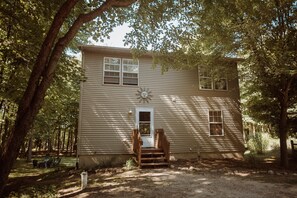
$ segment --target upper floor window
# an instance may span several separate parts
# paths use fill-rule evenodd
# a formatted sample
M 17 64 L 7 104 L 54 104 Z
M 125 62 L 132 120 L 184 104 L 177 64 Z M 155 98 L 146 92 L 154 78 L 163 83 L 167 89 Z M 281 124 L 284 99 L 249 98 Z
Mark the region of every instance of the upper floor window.
M 121 66 L 121 59 L 119 58 L 106 58 L 105 56 L 104 61 L 104 84 L 120 84 L 120 80 Z
M 123 85 L 138 85 L 138 78 L 139 64 L 138 60 L 128 59 L 124 59 L 122 60 L 123 72 L 122 71 L 123 79 Z
M 223 118 L 222 111 L 211 111 L 210 109 L 209 114 L 209 120 L 210 132 L 210 136 L 223 136 Z
M 129 85 L 138 85 L 138 80 L 139 64 L 138 60 L 129 59 L 125 59 L 108 57 L 104 57 L 104 84 L 108 84 Z
M 213 77 L 211 71 L 211 69 L 206 67 L 199 67 L 199 88 L 203 90 L 227 90 L 227 78 L 223 75 L 219 75 L 222 77 Z

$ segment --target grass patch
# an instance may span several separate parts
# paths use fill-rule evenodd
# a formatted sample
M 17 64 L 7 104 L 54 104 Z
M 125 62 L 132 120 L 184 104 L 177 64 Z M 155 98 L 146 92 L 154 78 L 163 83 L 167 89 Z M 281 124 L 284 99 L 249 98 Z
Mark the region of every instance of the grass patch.
M 32 162 L 28 162 L 24 159 L 17 159 L 11 172 L 9 176 L 7 187 L 5 188 L 4 195 L 6 197 L 44 197 L 57 197 L 58 191 L 60 189 L 66 187 L 79 185 L 79 177 L 80 179 L 79 171 L 75 171 L 75 167 L 76 159 L 73 157 L 63 157 L 60 163 L 57 167 L 51 168 L 34 168 Z M 34 158 L 34 160 L 43 161 L 45 158 Z
M 54 171 L 58 169 L 70 167 L 75 167 L 76 159 L 77 158 L 71 157 L 63 157 L 59 165 L 60 166 L 48 168 L 34 168 L 32 162 L 28 162 L 24 159 L 17 159 L 11 172 L 9 176 L 9 178 L 24 177 L 33 176 L 37 176 L 37 175 L 49 173 Z M 34 160 L 42 161 L 45 159 L 43 158 L 34 158 Z
M 263 168 L 268 167 L 269 164 L 272 164 L 271 168 L 277 168 L 275 167 L 281 168 L 279 167 L 280 163 L 280 146 L 279 139 L 268 136 L 265 134 L 262 139 L 258 137 L 258 142 L 254 142 L 254 143 L 257 148 L 258 145 L 259 150 L 253 148 L 256 148 L 252 146 L 251 145 L 250 149 L 245 152 L 244 157 L 244 158 L 248 165 L 252 168 Z M 287 145 L 289 161 L 289 169 L 295 170 L 296 168 L 296 160 L 292 159 L 292 154 L 291 145 L 290 141 L 293 140 L 297 142 L 296 138 L 290 138 L 290 136 L 287 140 Z M 263 138 L 265 142 L 263 144 Z M 261 149 L 265 147 L 267 149 Z M 265 144 L 264 146 L 262 145 Z
M 55 185 L 36 185 L 28 187 L 23 187 L 18 190 L 19 191 L 14 191 L 9 194 L 8 197 L 14 197 L 29 198 L 50 197 L 57 197 L 57 189 Z

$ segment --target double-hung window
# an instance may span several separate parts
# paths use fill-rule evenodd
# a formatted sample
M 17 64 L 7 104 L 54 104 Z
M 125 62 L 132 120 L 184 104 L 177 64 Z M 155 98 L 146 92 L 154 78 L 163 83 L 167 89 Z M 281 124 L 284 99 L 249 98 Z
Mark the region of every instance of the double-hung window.
M 123 85 L 138 85 L 138 73 L 139 65 L 138 60 L 128 59 L 122 59 L 122 66 L 123 70 L 122 74 L 123 80 Z
M 224 135 L 223 124 L 223 118 L 222 111 L 217 111 L 209 110 L 209 122 L 210 136 L 222 136 Z
M 138 85 L 139 62 L 138 60 L 130 59 L 125 59 L 108 57 L 104 57 L 104 84 L 108 84 L 127 85 Z
M 104 60 L 104 84 L 120 84 L 121 64 L 121 59 L 119 58 L 113 58 L 105 57 Z
M 211 69 L 206 67 L 199 67 L 199 88 L 202 90 L 227 90 L 227 79 L 225 76 L 225 75 L 220 74 L 219 77 L 213 77 L 211 73 Z
M 213 83 L 211 75 L 210 70 L 205 67 L 200 67 L 199 70 L 199 85 L 200 89 L 210 90 L 213 89 Z

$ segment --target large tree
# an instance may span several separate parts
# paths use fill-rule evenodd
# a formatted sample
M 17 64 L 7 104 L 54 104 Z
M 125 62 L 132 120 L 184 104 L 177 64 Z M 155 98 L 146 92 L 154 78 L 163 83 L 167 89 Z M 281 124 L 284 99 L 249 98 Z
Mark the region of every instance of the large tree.
M 288 167 L 287 139 L 288 131 L 288 109 L 292 109 L 296 106 L 297 84 L 297 1 L 291 0 L 269 0 L 265 1 L 253 0 L 225 1 L 217 0 L 205 1 L 184 1 L 188 6 L 181 7 L 179 14 L 174 15 L 175 17 L 172 23 L 164 22 L 162 29 L 151 28 L 149 24 L 144 26 L 137 26 L 131 33 L 131 35 L 140 35 L 136 38 L 145 38 L 148 33 L 151 36 L 149 42 L 143 42 L 142 39 L 136 40 L 127 40 L 138 48 L 144 48 L 151 45 L 155 51 L 164 52 L 160 62 L 167 66 L 174 65 L 179 67 L 186 63 L 190 63 L 195 66 L 201 64 L 212 66 L 216 61 L 223 57 L 243 57 L 245 60 L 243 64 L 248 70 L 249 78 L 252 85 L 253 93 L 252 97 L 255 99 L 265 98 L 265 100 L 258 100 L 257 105 L 262 107 L 266 111 L 261 111 L 262 117 L 265 118 L 272 116 L 270 120 L 278 133 L 280 140 L 281 166 Z M 172 52 L 172 57 L 164 60 L 163 58 L 168 50 Z M 176 56 L 180 61 L 174 62 Z
M 128 7 L 137 0 L 117 0 L 95 1 L 69 0 L 62 1 L 53 1 L 55 6 L 50 5 L 51 1 L 32 1 L 28 2 L 16 1 L 5 1 L 1 2 L 1 14 L 6 15 L 8 10 L 14 19 L 19 19 L 9 6 L 16 5 L 16 7 L 23 7 L 23 10 L 18 9 L 25 19 L 31 18 L 36 24 L 41 23 L 37 14 L 39 9 L 46 12 L 54 11 L 55 15 L 53 16 L 50 15 L 41 22 L 47 20 L 48 26 L 45 26 L 46 30 L 41 29 L 40 31 L 44 31 L 44 35 L 41 35 L 40 44 L 34 47 L 38 48 L 35 58 L 33 66 L 28 65 L 31 69 L 30 76 L 24 92 L 20 98 L 18 105 L 18 109 L 14 125 L 7 139 L 1 148 L 0 159 L 1 168 L 0 171 L 0 194 L 2 193 L 10 171 L 14 162 L 18 155 L 21 146 L 43 102 L 45 94 L 53 79 L 58 62 L 66 48 L 78 32 L 86 23 L 91 22 L 94 26 L 98 25 L 97 28 L 103 28 L 98 32 L 103 34 L 110 31 L 116 25 L 122 22 L 124 18 L 121 8 Z M 29 33 L 23 32 L 26 37 L 30 37 L 30 28 L 35 26 L 31 26 L 26 28 Z M 27 7 L 33 8 L 32 12 L 28 12 Z M 8 24 L 13 22 L 18 23 L 18 21 L 8 21 Z M 12 37 L 12 44 L 17 41 Z M 25 49 L 29 50 L 28 46 L 24 45 Z M 83 29 L 88 33 L 88 28 Z M 32 17 L 27 17 L 27 15 Z

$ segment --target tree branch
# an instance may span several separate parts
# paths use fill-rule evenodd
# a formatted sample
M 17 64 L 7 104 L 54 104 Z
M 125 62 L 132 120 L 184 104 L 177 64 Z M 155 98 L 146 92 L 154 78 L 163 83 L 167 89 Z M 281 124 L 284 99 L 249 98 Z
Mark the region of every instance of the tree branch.
M 62 52 L 64 49 L 74 37 L 79 30 L 81 26 L 85 23 L 89 22 L 99 16 L 112 7 L 127 7 L 137 1 L 135 0 L 128 0 L 124 1 L 116 0 L 107 0 L 107 1 L 103 3 L 100 7 L 94 10 L 89 13 L 80 15 L 79 16 L 75 21 L 68 31 L 64 36 L 64 37 L 60 38 L 56 44 L 54 49 L 46 71 L 44 72 L 52 74 L 54 70 L 53 65 L 56 65 L 57 62 L 60 57 Z
M 65 35 L 61 38 L 58 41 L 55 45 L 47 65 L 42 74 L 42 79 L 40 83 L 39 84 L 39 89 L 36 90 L 35 96 L 32 100 L 31 103 L 35 103 L 44 97 L 45 93 L 45 91 L 49 86 L 51 81 L 52 81 L 57 64 L 61 56 L 63 51 L 65 48 L 74 37 L 79 30 L 82 25 L 90 21 L 103 14 L 104 12 L 113 7 L 127 7 L 137 1 L 135 0 L 128 0 L 124 1 L 114 0 L 108 0 L 101 5 L 101 6 L 94 10 L 89 13 L 79 15 L 78 17 Z M 35 111 L 38 111 L 39 107 L 36 107 Z
M 27 88 L 21 100 L 20 105 L 23 108 L 19 108 L 19 111 L 18 116 L 22 117 L 27 108 L 29 108 L 36 89 L 42 73 L 44 69 L 52 51 L 52 48 L 59 32 L 65 20 L 68 16 L 73 8 L 79 0 L 67 0 L 60 8 L 56 14 L 54 18 L 54 20 L 52 24 L 42 45 L 31 73 Z

